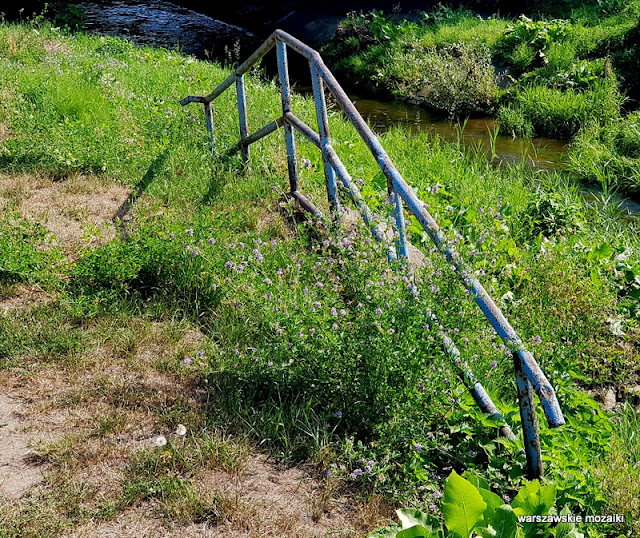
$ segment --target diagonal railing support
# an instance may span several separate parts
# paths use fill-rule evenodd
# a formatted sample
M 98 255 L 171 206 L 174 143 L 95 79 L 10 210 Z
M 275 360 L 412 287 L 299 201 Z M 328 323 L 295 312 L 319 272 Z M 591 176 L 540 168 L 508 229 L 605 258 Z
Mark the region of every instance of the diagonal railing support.
M 240 143 L 234 149 L 241 150 L 245 164 L 250 160 L 249 146 L 284 125 L 291 195 L 305 210 L 320 216 L 321 212 L 300 192 L 295 143 L 295 131 L 299 133 L 321 150 L 328 198 L 332 217 L 337 218 L 342 213 L 337 191 L 338 180 L 356 207 L 375 238 L 388 245 L 388 259 L 409 257 L 404 211 L 411 213 L 421 225 L 439 252 L 443 254 L 493 328 L 513 354 L 515 375 L 522 422 L 528 477 L 533 478 L 541 477 L 543 470 L 534 395 L 538 395 L 550 428 L 564 425 L 564 418 L 554 390 L 533 356 L 490 296 L 446 238 L 424 204 L 416 195 L 399 172 L 380 143 L 317 52 L 285 32 L 277 29 L 260 47 L 211 93 L 205 96 L 187 96 L 179 102 L 183 105 L 193 102 L 204 103 L 206 120 L 212 146 L 214 142 L 211 102 L 235 82 L 240 120 Z M 389 200 L 393 207 L 395 246 L 390 245 L 373 214 L 331 144 L 325 98 L 324 87 L 329 90 L 372 154 L 387 180 Z M 252 134 L 248 133 L 243 75 L 275 45 L 282 104 L 282 116 Z M 309 60 L 318 127 L 318 134 L 294 115 L 291 109 L 291 98 L 287 60 L 287 47 Z M 503 421 L 497 408 L 465 362 L 460 357 L 460 351 L 440 327 L 433 314 L 428 314 L 427 326 L 438 331 L 442 346 L 456 368 L 463 382 L 482 411 Z M 514 434 L 507 424 L 500 428 L 503 435 L 514 439 Z

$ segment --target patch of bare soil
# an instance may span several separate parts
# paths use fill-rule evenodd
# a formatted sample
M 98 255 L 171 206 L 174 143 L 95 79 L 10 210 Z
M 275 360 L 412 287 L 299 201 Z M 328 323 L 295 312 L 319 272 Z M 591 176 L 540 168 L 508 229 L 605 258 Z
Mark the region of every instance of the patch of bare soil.
M 3 298 L 0 295 L 0 316 L 5 316 L 13 310 L 18 310 L 35 306 L 46 303 L 52 300 L 51 296 L 42 290 L 35 288 L 22 285 L 18 285 L 12 292 L 11 296 Z
M 242 471 L 235 473 L 227 473 L 219 471 L 209 471 L 202 480 L 201 487 L 228 499 L 234 499 L 237 507 L 226 521 L 211 530 L 207 536 L 218 538 L 225 537 L 239 537 L 288 536 L 306 538 L 325 536 L 355 536 L 364 534 L 361 528 L 359 533 L 353 526 L 357 524 L 356 505 L 344 499 L 333 499 L 322 483 L 312 477 L 304 468 L 288 468 L 269 462 L 264 455 L 256 455 L 244 464 Z
M 31 444 L 35 437 L 26 425 L 24 414 L 24 403 L 0 393 L 0 498 L 17 499 L 29 492 L 31 488 L 43 482 L 42 466 L 30 462 Z
M 45 226 L 51 233 L 50 240 L 70 257 L 75 257 L 81 250 L 103 244 L 115 237 L 116 229 L 112 222 L 113 217 L 128 198 L 130 190 L 94 177 L 78 175 L 62 181 L 54 181 L 49 178 L 40 178 L 32 176 L 13 176 L 0 178 L 0 198 L 8 199 L 15 203 L 20 215 Z
M 202 537 L 210 538 L 271 537 L 314 538 L 329 536 L 364 536 L 366 523 L 358 512 L 354 502 L 326 498 L 322 484 L 309 476 L 303 469 L 283 467 L 267 461 L 264 455 L 250 457 L 240 473 L 231 473 L 215 470 L 209 471 L 199 482 L 197 488 L 227 500 L 230 505 L 226 519 L 218 524 L 202 523 L 170 528 L 163 522 L 154 517 L 152 505 L 142 504 L 121 513 L 109 522 L 92 522 L 69 534 L 66 538 L 147 537 L 189 538 Z

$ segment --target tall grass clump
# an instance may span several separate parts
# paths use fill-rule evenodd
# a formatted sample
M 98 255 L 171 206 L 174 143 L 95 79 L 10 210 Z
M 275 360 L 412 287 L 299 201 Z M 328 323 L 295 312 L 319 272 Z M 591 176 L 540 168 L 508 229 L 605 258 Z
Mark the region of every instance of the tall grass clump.
M 640 192 L 639 170 L 640 164 L 640 116 L 637 111 L 603 126 L 590 126 L 579 132 L 571 146 L 569 166 L 572 171 L 584 180 L 601 185 L 608 190 L 620 190 L 632 193 Z
M 617 117 L 623 100 L 614 83 L 604 82 L 581 92 L 568 91 L 540 86 L 529 85 L 515 90 L 512 102 L 499 112 L 498 118 L 505 129 L 521 136 L 532 133 L 561 138 L 571 138 L 582 128 L 591 123 L 601 125 Z

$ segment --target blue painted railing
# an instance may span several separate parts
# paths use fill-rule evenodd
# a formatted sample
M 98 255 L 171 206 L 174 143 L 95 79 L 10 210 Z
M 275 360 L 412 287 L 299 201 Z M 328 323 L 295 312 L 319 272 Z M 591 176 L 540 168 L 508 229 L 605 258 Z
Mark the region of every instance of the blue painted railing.
M 196 101 L 203 104 L 212 150 L 215 138 L 211 102 L 235 82 L 239 117 L 240 141 L 238 147 L 247 165 L 250 158 L 250 145 L 278 129 L 284 127 L 291 195 L 303 209 L 320 217 L 323 213 L 299 191 L 295 138 L 296 130 L 319 148 L 322 154 L 330 212 L 333 219 L 339 219 L 343 211 L 338 198 L 337 177 L 377 240 L 386 243 L 386 237 L 377 226 L 372 213 L 331 144 L 324 90 L 326 86 L 368 147 L 387 179 L 388 193 L 394 205 L 395 233 L 395 247 L 389 246 L 389 257 L 409 258 L 404 215 L 405 209 L 415 217 L 458 275 L 483 313 L 507 347 L 512 351 L 527 464 L 527 473 L 530 478 L 541 477 L 543 470 L 534 397 L 534 393 L 538 395 L 550 428 L 564 425 L 564 419 L 553 388 L 532 355 L 484 288 L 444 236 L 435 220 L 398 171 L 374 134 L 324 63 L 318 52 L 281 30 L 276 30 L 258 49 L 212 92 L 205 96 L 188 96 L 180 101 L 183 106 Z M 274 46 L 276 47 L 283 115 L 249 135 L 245 95 L 244 74 Z M 317 133 L 292 113 L 287 57 L 287 46 L 309 60 L 318 127 Z M 427 324 L 433 330 L 438 330 L 443 347 L 455 366 L 463 382 L 482 411 L 502 421 L 501 434 L 511 438 L 515 436 L 482 386 L 476 379 L 468 365 L 461 359 L 460 352 L 432 313 L 427 313 Z

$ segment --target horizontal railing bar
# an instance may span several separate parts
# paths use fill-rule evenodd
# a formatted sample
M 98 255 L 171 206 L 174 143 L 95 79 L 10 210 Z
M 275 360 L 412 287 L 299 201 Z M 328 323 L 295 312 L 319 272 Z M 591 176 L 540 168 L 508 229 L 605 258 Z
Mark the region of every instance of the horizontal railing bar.
M 311 213 L 315 216 L 319 218 L 323 218 L 323 213 L 306 197 L 298 191 L 294 191 L 289 194 L 301 205 L 304 210 Z
M 283 115 L 285 121 L 305 136 L 308 140 L 319 148 L 321 148 L 321 140 L 319 135 L 310 127 L 291 112 L 288 112 Z
M 198 102 L 206 104 L 207 102 L 203 96 L 196 96 L 192 95 L 184 98 L 179 101 L 182 106 L 184 106 L 190 103 L 194 102 Z

